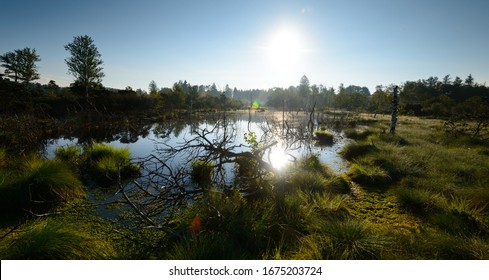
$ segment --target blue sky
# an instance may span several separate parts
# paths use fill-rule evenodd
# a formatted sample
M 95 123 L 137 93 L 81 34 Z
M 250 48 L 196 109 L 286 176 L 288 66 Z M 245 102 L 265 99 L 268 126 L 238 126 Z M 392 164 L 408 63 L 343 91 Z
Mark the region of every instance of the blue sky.
M 367 86 L 373 92 L 376 85 L 385 85 L 437 76 L 441 78 L 447 74 L 465 79 L 470 73 L 478 83 L 489 82 L 489 1 L 395 0 L 328 0 L 318 1 L 296 0 L 269 1 L 265 0 L 225 1 L 218 0 L 178 1 L 122 1 L 87 0 L 77 1 L 2 1 L 0 53 L 27 47 L 35 48 L 43 61 L 38 63 L 42 84 L 54 79 L 60 85 L 66 86 L 74 80 L 67 72 L 67 67 L 64 61 L 69 55 L 64 46 L 72 41 L 74 36 L 88 35 L 93 38 L 102 56 L 105 75 L 103 82 L 106 87 L 122 88 L 129 86 L 146 90 L 152 79 L 161 87 L 171 85 L 179 80 L 186 80 L 192 84 L 216 84 L 220 89 L 227 85 L 241 89 L 281 87 L 298 84 L 302 75 L 307 75 L 311 84 L 320 84 L 337 88 L 340 83 Z

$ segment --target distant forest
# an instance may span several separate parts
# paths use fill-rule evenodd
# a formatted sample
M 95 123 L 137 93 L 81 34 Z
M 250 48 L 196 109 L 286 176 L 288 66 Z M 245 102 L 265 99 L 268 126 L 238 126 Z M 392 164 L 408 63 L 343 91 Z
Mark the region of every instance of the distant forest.
M 128 87 L 121 89 L 105 88 L 101 85 L 90 90 L 89 98 L 92 104 L 107 111 L 146 110 L 150 109 L 155 111 L 221 109 L 236 109 L 265 106 L 279 110 L 303 110 L 310 111 L 313 107 L 317 110 L 325 109 L 377 113 L 389 113 L 393 85 L 376 87 L 375 92 L 371 93 L 368 88 L 354 85 L 345 86 L 341 84 L 337 89 L 320 85 L 310 85 L 307 77 L 303 75 L 298 85 L 285 88 L 260 89 L 248 90 L 231 89 L 227 84 L 223 90 L 218 89 L 215 84 L 209 85 L 192 85 L 186 81 L 175 82 L 172 88 L 159 88 L 152 80 L 147 91 Z M 468 116 L 489 111 L 489 87 L 476 83 L 470 74 L 464 81 L 458 77 L 452 80 L 448 74 L 441 80 L 436 77 L 414 81 L 408 81 L 400 85 L 399 103 L 402 114 L 422 116 L 445 117 L 464 114 Z M 14 82 L 6 78 L 0 78 L 0 113 L 42 113 L 52 116 L 60 116 L 84 109 L 80 104 L 84 102 L 84 89 L 75 83 L 66 88 L 59 87 L 53 80 L 43 85 L 39 83 Z

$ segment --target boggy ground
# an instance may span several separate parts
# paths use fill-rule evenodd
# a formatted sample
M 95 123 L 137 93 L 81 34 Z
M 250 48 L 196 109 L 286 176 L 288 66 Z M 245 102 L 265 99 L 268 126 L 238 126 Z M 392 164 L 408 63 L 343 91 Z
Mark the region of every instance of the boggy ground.
M 411 117 L 400 117 L 394 137 L 388 134 L 390 120 L 388 116 L 357 116 L 345 135 L 356 140 L 342 150 L 342 156 L 350 162 L 348 172 L 336 174 L 314 156 L 299 161 L 280 174 L 271 174 L 259 182 L 249 182 L 259 189 L 252 195 L 244 195 L 238 191 L 226 193 L 214 190 L 203 193 L 201 199 L 184 207 L 169 223 L 160 228 L 128 227 L 116 222 L 95 218 L 89 209 L 69 206 L 57 214 L 40 217 L 25 217 L 20 221 L 2 221 L 0 245 L 1 259 L 53 259 L 309 259 L 489 259 L 489 144 L 487 140 L 464 135 L 454 136 L 444 130 L 444 121 Z M 5 152 L 0 152 L 0 187 L 7 186 L 12 171 L 10 167 L 12 161 Z

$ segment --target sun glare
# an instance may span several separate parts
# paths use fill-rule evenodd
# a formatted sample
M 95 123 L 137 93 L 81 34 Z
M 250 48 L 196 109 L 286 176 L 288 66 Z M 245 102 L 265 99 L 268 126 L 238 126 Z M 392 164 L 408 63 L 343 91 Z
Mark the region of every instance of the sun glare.
M 276 169 L 279 170 L 286 166 L 288 162 L 289 164 L 290 159 L 282 148 L 278 147 L 274 147 L 270 152 L 269 157 L 270 164 Z
M 282 28 L 276 32 L 271 35 L 267 48 L 269 57 L 272 63 L 276 66 L 282 68 L 286 68 L 293 67 L 298 61 L 303 50 L 300 37 L 292 28 Z

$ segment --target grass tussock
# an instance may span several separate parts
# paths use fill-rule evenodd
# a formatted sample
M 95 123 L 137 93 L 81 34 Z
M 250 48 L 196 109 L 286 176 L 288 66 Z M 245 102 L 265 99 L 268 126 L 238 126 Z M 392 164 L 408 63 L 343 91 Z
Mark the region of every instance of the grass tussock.
M 382 252 L 390 240 L 382 234 L 377 232 L 368 224 L 359 220 L 351 219 L 343 220 L 332 220 L 324 222 L 319 232 L 303 237 L 300 242 L 301 244 L 298 251 L 293 256 L 298 259 L 325 259 L 348 260 L 363 259 L 361 260 L 372 259 L 378 259 L 382 258 Z
M 82 158 L 82 149 L 78 146 L 70 145 L 72 146 L 62 146 L 58 147 L 55 151 L 55 158 L 68 163 L 72 166 L 75 167 L 80 165 Z
M 344 130 L 344 134 L 347 138 L 355 140 L 363 140 L 365 139 L 372 134 L 374 132 L 368 129 L 349 128 L 348 128 Z
M 291 167 L 285 178 L 285 190 L 294 190 L 299 189 L 308 192 L 329 192 L 337 194 L 347 194 L 350 190 L 349 183 L 345 176 L 341 175 L 336 175 L 331 168 L 320 161 L 318 155 L 312 154 L 298 161 L 295 165 Z
M 88 162 L 90 176 L 96 181 L 96 183 L 101 186 L 107 186 L 116 183 L 119 179 L 126 179 L 138 175 L 140 172 L 139 168 L 131 162 L 130 153 L 129 148 L 119 148 L 104 144 L 97 143 L 85 150 L 84 155 Z
M 429 231 L 425 231 L 408 234 L 402 234 L 398 232 L 391 233 L 392 249 L 384 252 L 385 259 L 402 259 L 406 260 L 419 259 L 444 260 L 485 260 L 489 259 L 489 246 L 484 238 L 476 237 L 469 237 L 440 232 Z
M 401 206 L 405 209 L 415 214 L 420 215 L 424 215 L 438 208 L 436 201 L 440 199 L 440 197 L 431 193 L 426 190 L 421 190 L 410 188 L 400 188 L 396 190 L 397 198 Z
M 347 214 L 345 207 L 346 203 L 344 197 L 326 192 L 313 192 L 297 189 L 289 190 L 284 193 L 276 192 L 272 195 L 255 200 L 243 197 L 238 193 L 229 196 L 219 192 L 209 192 L 208 201 L 194 205 L 177 219 L 180 228 L 178 231 L 184 234 L 185 238 L 175 243 L 165 253 L 164 257 L 170 259 L 238 259 L 289 258 L 303 235 L 319 230 L 324 219 L 342 218 Z
M 25 162 L 21 171 L 17 174 L 10 173 L 9 182 L 4 185 L 0 188 L 2 202 L 1 205 L 2 212 L 7 213 L 15 213 L 26 212 L 43 213 L 52 209 L 71 203 L 75 202 L 86 197 L 86 192 L 81 182 L 68 166 L 62 162 L 55 160 L 43 160 L 34 158 Z
M 334 171 L 329 166 L 322 163 L 319 158 L 319 155 L 315 154 L 310 154 L 304 158 L 299 161 L 297 165 L 300 169 L 305 170 L 316 172 L 320 172 L 319 173 L 327 178 L 334 176 Z
M 350 161 L 366 155 L 376 150 L 377 150 L 376 147 L 370 144 L 362 143 L 353 143 L 346 146 L 339 152 L 342 157 L 347 160 Z
M 83 148 L 76 146 L 58 147 L 55 152 L 55 158 L 67 164 L 78 173 L 82 173 L 86 175 L 85 177 L 93 181 L 100 186 L 109 186 L 115 184 L 119 179 L 124 180 L 139 175 L 140 171 L 139 167 L 132 162 L 129 148 L 121 148 L 101 143 L 97 143 Z
M 70 224 L 66 224 L 60 221 L 50 219 L 46 220 L 42 219 L 29 224 L 19 229 L 15 235 L 11 235 L 2 241 L 0 245 L 3 249 L 0 254 L 2 259 L 42 260 L 66 260 L 89 259 L 97 260 L 100 259 L 109 259 L 115 257 L 115 251 L 111 245 L 105 241 L 94 237 L 90 233 L 79 229 L 76 225 Z
M 332 145 L 334 141 L 334 135 L 332 132 L 325 129 L 321 129 L 314 132 L 314 134 L 320 145 Z
M 362 186 L 369 188 L 382 188 L 386 186 L 391 180 L 391 178 L 387 171 L 380 167 L 375 165 L 370 164 L 367 162 L 358 161 L 352 164 L 347 174 L 352 181 L 358 183 Z
M 205 188 L 209 188 L 212 184 L 213 166 L 211 163 L 201 160 L 196 160 L 192 162 L 192 167 L 191 176 L 193 181 L 199 185 L 199 187 L 205 189 Z

